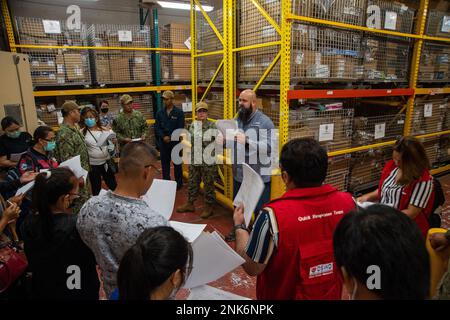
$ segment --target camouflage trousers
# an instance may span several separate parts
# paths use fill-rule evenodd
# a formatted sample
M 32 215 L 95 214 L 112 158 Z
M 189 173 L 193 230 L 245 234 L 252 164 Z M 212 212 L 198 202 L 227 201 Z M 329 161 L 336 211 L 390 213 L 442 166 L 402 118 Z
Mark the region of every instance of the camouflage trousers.
M 191 203 L 195 201 L 199 192 L 201 182 L 202 180 L 204 184 L 204 188 L 205 202 L 209 204 L 213 204 L 216 200 L 215 193 L 215 182 L 217 174 L 217 166 L 213 165 L 214 166 L 197 166 L 191 165 L 189 168 L 188 194 L 188 199 Z

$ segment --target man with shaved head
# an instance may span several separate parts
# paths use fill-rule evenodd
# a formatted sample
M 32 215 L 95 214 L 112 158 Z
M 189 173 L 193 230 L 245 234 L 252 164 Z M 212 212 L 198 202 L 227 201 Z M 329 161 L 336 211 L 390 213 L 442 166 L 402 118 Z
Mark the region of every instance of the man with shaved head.
M 234 139 L 236 142 L 233 149 L 233 193 L 235 198 L 243 181 L 243 172 L 242 163 L 246 163 L 260 175 L 265 185 L 264 190 L 255 209 L 255 215 L 257 215 L 265 203 L 270 200 L 270 191 L 271 177 L 270 168 L 272 164 L 267 162 L 268 159 L 263 159 L 260 155 L 270 155 L 272 151 L 272 132 L 275 128 L 272 120 L 257 108 L 257 96 L 253 90 L 247 89 L 242 92 L 239 97 L 239 109 L 236 118 L 240 132 L 235 135 Z M 226 239 L 228 241 L 234 241 L 235 229 L 234 227 Z M 216 140 L 219 144 L 223 143 L 224 138 L 219 134 Z M 240 159 L 239 152 L 245 155 L 244 159 Z
M 108 298 L 116 287 L 116 275 L 120 261 L 125 252 L 134 244 L 141 233 L 148 228 L 168 225 L 167 219 L 151 209 L 141 196 L 145 195 L 152 183 L 156 170 L 157 153 L 155 149 L 144 142 L 129 142 L 122 150 L 119 166 L 120 170 L 117 188 L 114 192 L 110 191 L 103 195 L 93 197 L 85 203 L 78 215 L 77 228 L 82 239 L 93 252 L 102 271 L 102 278 Z

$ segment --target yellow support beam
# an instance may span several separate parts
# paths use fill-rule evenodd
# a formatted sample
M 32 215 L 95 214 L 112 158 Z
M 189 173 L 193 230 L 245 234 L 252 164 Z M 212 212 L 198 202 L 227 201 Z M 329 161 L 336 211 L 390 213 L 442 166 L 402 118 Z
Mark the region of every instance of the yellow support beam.
M 109 88 L 85 89 L 78 89 L 60 90 L 38 91 L 34 91 L 34 96 L 37 97 L 66 96 L 71 95 L 86 95 L 107 94 L 122 93 L 145 92 L 159 91 L 172 90 L 190 90 L 192 86 L 188 85 L 179 85 L 175 86 L 155 86 L 133 87 Z
M 197 25 L 196 17 L 196 13 L 195 4 L 194 0 L 191 0 L 191 9 L 190 13 L 191 19 L 190 23 L 191 31 L 191 83 L 192 87 L 191 87 L 192 115 L 193 119 L 195 119 L 195 106 L 197 102 L 197 89 L 198 91 L 197 82 L 197 57 L 196 59 L 197 52 L 197 48 L 196 23 Z
M 423 40 L 433 41 L 440 42 L 450 42 L 450 38 L 433 37 L 424 35 L 423 38 Z
M 270 42 L 253 45 L 246 46 L 233 49 L 233 52 L 245 51 L 255 49 L 263 48 L 273 46 L 281 45 L 281 41 L 273 41 L 275 42 Z
M 448 165 L 434 169 L 430 170 L 430 173 L 433 175 L 435 175 L 450 171 L 450 165 Z
M 257 91 L 258 89 L 265 80 L 272 70 L 276 64 L 280 59 L 281 55 L 281 50 L 277 55 L 272 62 L 265 71 L 262 76 L 252 90 Z
M 296 15 L 289 13 L 288 15 L 288 19 L 291 20 L 306 22 L 324 25 L 334 27 L 353 30 L 366 32 L 379 34 L 392 36 L 396 36 L 410 38 L 419 39 L 423 38 L 423 36 L 415 34 L 404 33 L 393 31 L 376 29 L 344 23 L 326 20 Z
M 8 38 L 8 41 L 11 52 L 16 52 L 15 43 L 14 32 L 12 23 L 7 2 L 7 0 L 2 0 L 2 12 Z
M 186 49 L 164 48 L 139 47 L 120 47 L 98 46 L 71 46 L 49 45 L 28 45 L 12 44 L 11 46 L 15 48 L 34 49 L 65 49 L 88 50 L 111 50 L 134 51 L 163 51 L 179 53 L 190 53 L 190 50 Z
M 211 20 L 207 13 L 204 10 L 202 6 L 198 0 L 194 0 L 194 1 L 196 5 L 200 10 L 205 19 L 208 23 L 211 28 L 218 38 L 221 43 L 224 44 L 224 39 L 217 29 L 213 22 Z M 195 10 L 195 8 L 193 9 Z M 195 13 L 195 11 L 193 12 Z M 192 8 L 191 9 L 192 11 Z
M 224 64 L 224 61 L 223 58 L 220 64 L 216 70 L 212 78 L 207 87 L 200 100 L 200 102 L 204 100 L 209 92 L 216 79 L 222 68 Z
M 281 35 L 281 31 L 280 27 L 266 11 L 260 4 L 257 0 L 250 0 L 253 4 L 260 12 L 264 17 L 273 27 L 277 32 L 277 33 Z
M 396 140 L 392 140 L 392 141 L 383 142 L 359 147 L 357 147 L 346 149 L 330 152 L 328 154 L 329 157 L 333 157 L 347 154 L 355 152 L 364 151 L 372 149 L 374 149 L 395 144 Z
M 433 137 L 438 136 L 447 135 L 445 134 L 450 134 L 450 130 L 446 130 L 448 131 L 444 131 L 432 133 L 421 135 L 414 136 L 417 138 L 420 139 Z
M 446 94 L 450 94 L 450 87 L 448 88 L 418 88 L 415 90 L 415 94 L 418 95 L 427 95 Z
M 218 50 L 220 51 L 215 51 L 202 53 L 198 54 L 195 55 L 196 58 L 209 56 L 214 55 L 216 55 L 223 54 L 223 50 Z

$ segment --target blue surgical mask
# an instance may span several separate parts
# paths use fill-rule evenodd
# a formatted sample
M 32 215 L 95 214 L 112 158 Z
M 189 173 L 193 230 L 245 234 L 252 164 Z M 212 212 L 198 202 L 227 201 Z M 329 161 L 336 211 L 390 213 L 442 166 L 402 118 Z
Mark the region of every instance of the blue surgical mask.
M 44 146 L 44 150 L 48 152 L 49 152 L 53 151 L 56 147 L 56 142 L 54 141 L 50 141 L 47 143 L 48 144 Z
M 6 133 L 8 137 L 15 139 L 19 137 L 21 133 L 20 131 L 16 131 L 12 132 L 8 132 Z
M 91 128 L 95 126 L 96 124 L 96 120 L 92 118 L 87 118 L 86 120 L 85 118 L 85 123 L 87 127 Z

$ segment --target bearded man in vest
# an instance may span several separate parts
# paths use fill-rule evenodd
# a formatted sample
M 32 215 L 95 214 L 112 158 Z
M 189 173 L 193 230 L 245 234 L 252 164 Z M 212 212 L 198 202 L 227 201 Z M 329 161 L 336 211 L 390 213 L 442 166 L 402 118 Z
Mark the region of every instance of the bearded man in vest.
M 327 175 L 328 157 L 325 149 L 314 139 L 293 139 L 283 146 L 280 158 L 282 177 L 287 189 L 286 193 L 280 198 L 267 203 L 254 223 L 251 233 L 244 225 L 243 206 L 236 208 L 233 216 L 236 233 L 236 250 L 246 261 L 243 266 L 245 271 L 252 276 L 257 276 L 257 298 L 263 300 L 319 300 L 326 299 L 337 300 L 341 298 L 343 285 L 333 256 L 333 234 L 337 225 L 344 215 L 355 208 L 355 203 L 350 194 L 339 191 L 333 187 L 323 183 Z

